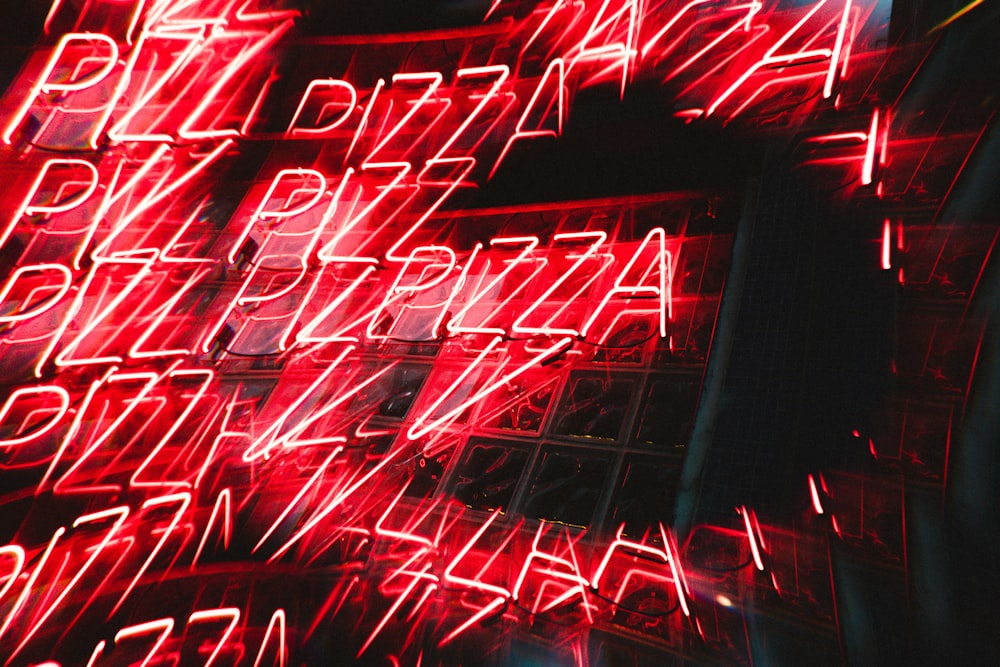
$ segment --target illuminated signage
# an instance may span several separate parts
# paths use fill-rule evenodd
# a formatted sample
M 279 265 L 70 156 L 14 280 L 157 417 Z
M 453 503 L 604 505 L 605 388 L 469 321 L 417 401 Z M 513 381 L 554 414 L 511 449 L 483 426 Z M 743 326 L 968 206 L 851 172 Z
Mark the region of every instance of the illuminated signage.
M 559 141 L 582 90 L 612 90 L 621 98 L 638 79 L 668 90 L 676 119 L 725 124 L 836 107 L 855 58 L 870 52 L 881 26 L 876 4 L 853 0 L 800 3 L 608 0 L 492 3 L 480 26 L 424 34 L 316 39 L 303 58 L 295 26 L 308 18 L 286 1 L 53 1 L 39 42 L 6 94 L 0 122 L 0 170 L 5 176 L 0 242 L 6 269 L 0 289 L 0 369 L 7 383 L 0 412 L 0 454 L 34 505 L 12 542 L 0 548 L 0 642 L 9 665 L 30 659 L 99 666 L 124 656 L 139 664 L 292 664 L 325 623 L 348 623 L 356 657 L 375 650 L 414 661 L 424 645 L 455 646 L 492 623 L 505 627 L 549 617 L 578 630 L 614 624 L 679 646 L 683 631 L 723 645 L 720 599 L 739 600 L 740 573 L 718 577 L 667 529 L 672 517 L 627 506 L 621 495 L 676 483 L 728 266 L 735 209 L 733 192 L 683 192 L 471 210 L 463 197 L 510 167 L 512 154 Z M 885 158 L 884 116 L 869 108 L 869 127 L 815 138 L 816 150 L 843 149 L 858 187 L 872 185 Z M 743 506 L 744 532 L 703 527 L 780 582 L 755 512 Z M 271 566 L 322 573 L 324 589 L 309 597 L 267 582 Z M 822 514 L 821 494 L 810 477 L 813 505 Z M 160 606 L 157 588 L 181 590 Z M 113 634 L 93 635 L 108 620 Z

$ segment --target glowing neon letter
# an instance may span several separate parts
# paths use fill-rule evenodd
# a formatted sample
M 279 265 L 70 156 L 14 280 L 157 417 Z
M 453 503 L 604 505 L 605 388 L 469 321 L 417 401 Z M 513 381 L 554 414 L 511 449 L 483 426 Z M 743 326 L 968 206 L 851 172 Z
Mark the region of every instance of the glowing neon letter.
M 624 527 L 623 523 L 617 531 L 616 538 L 609 547 L 599 565 L 595 571 L 590 585 L 595 590 L 599 591 L 602 577 L 615 551 L 624 548 L 653 556 L 663 560 L 669 567 L 671 571 L 671 579 L 674 583 L 680 605 L 685 615 L 690 616 L 685 594 L 686 587 L 680 567 L 673 556 L 670 543 L 666 532 L 661 524 L 660 529 L 664 542 L 664 548 L 660 549 L 622 538 Z
M 38 78 L 19 108 L 15 112 L 0 135 L 0 140 L 5 144 L 11 144 L 13 134 L 21 124 L 40 95 L 76 92 L 95 86 L 105 79 L 117 63 L 119 52 L 116 42 L 106 35 L 99 33 L 68 33 L 61 38 Z M 57 70 L 69 45 L 78 43 L 95 47 L 102 44 L 108 51 L 101 57 L 105 60 L 100 67 L 79 77 L 69 81 L 52 80 L 53 73 Z M 96 57 L 88 54 L 88 60 Z
M 555 242 L 565 241 L 572 242 L 582 240 L 593 240 L 585 252 L 579 255 L 577 259 L 532 305 L 528 307 L 512 325 L 512 331 L 518 333 L 579 336 L 580 332 L 575 329 L 567 328 L 540 327 L 525 326 L 524 321 L 563 285 L 571 275 L 575 273 L 584 263 L 595 255 L 598 249 L 607 239 L 607 233 L 603 231 L 594 232 L 579 232 L 556 234 L 552 237 Z
M 115 645 L 123 640 L 148 634 L 155 632 L 159 632 L 149 651 L 138 667 L 147 667 L 157 652 L 170 634 L 174 627 L 174 618 L 163 618 L 123 628 L 117 632 L 114 638 Z
M 34 387 L 19 387 L 8 396 L 0 409 L 0 425 L 10 412 L 12 407 L 21 396 L 34 396 L 46 394 L 55 395 L 59 400 L 59 407 L 56 414 L 50 417 L 48 422 L 43 426 L 37 426 L 25 436 L 0 439 L 0 450 L 15 446 L 41 437 L 53 429 L 68 411 L 70 403 L 70 396 L 64 388 L 56 385 L 45 385 Z
M 357 92 L 353 85 L 346 81 L 338 79 L 327 79 L 321 80 L 317 79 L 310 82 L 293 116 L 286 133 L 293 138 L 304 135 L 313 136 L 323 134 L 338 127 L 344 123 L 354 110 L 358 99 Z M 349 101 L 343 104 L 344 109 L 340 116 L 320 127 L 296 127 L 313 91 L 329 89 L 346 91 Z M 320 120 L 327 109 L 333 103 L 327 103 L 320 110 L 316 120 Z
M 376 334 L 375 329 L 381 320 L 383 309 L 399 295 L 418 293 L 429 290 L 437 286 L 449 277 L 456 264 L 456 256 L 453 250 L 446 246 L 421 246 L 413 249 L 398 274 L 396 279 L 372 317 L 366 331 L 366 336 L 371 340 L 387 339 L 392 336 Z M 428 254 L 435 258 L 445 255 L 447 264 L 433 259 L 429 262 L 419 262 L 425 270 L 418 280 L 412 284 L 403 284 L 404 278 L 413 263 L 417 262 L 417 257 L 421 254 Z M 440 325 L 445 315 L 445 310 L 441 307 L 441 311 L 436 319 L 430 333 L 432 339 L 437 337 Z M 428 272 L 433 274 L 429 277 L 425 277 Z
M 580 330 L 580 335 L 586 337 L 588 332 L 614 295 L 623 294 L 631 297 L 650 296 L 658 298 L 659 330 L 661 337 L 667 337 L 667 322 L 671 313 L 670 254 L 665 247 L 665 230 L 659 227 L 649 232 L 614 282 L 613 288 L 605 295 L 596 309 Z M 656 255 L 652 265 L 657 276 L 657 284 L 653 286 L 641 284 L 646 277 L 648 270 L 643 273 L 637 284 L 623 284 L 646 249 L 656 238 Z
M 542 76 L 534 92 L 515 127 L 514 133 L 507 141 L 490 172 L 489 178 L 492 178 L 514 143 L 518 140 L 545 136 L 556 137 L 562 134 L 564 117 L 565 81 L 565 66 L 562 58 L 556 58 L 550 62 Z M 556 131 L 540 129 L 549 113 L 552 102 L 551 98 L 545 100 L 543 107 L 536 108 L 543 89 L 548 83 L 554 72 L 557 72 L 556 112 L 557 127 Z M 542 116 L 538 121 L 538 128 L 529 131 L 524 128 L 533 114 L 541 112 Z
M 0 234 L 0 247 L 2 247 L 13 232 L 16 223 L 25 215 L 31 216 L 41 214 L 47 215 L 55 213 L 61 213 L 72 209 L 87 200 L 94 192 L 98 185 L 98 173 L 96 167 L 90 162 L 86 160 L 71 158 L 65 159 L 50 159 L 45 162 L 15 214 Z M 90 180 L 84 189 L 65 200 L 46 203 L 33 204 L 35 198 L 53 167 L 69 167 L 82 168 L 88 172 Z M 76 183 L 76 173 L 72 181 Z
M 257 656 L 252 667 L 259 667 L 275 628 L 277 626 L 278 639 L 277 654 L 279 667 L 285 667 L 287 650 L 286 645 L 286 627 L 285 614 L 284 610 L 279 608 L 272 615 L 267 627 Z
M 302 214 L 317 205 L 326 192 L 327 182 L 325 177 L 321 172 L 311 169 L 281 169 L 272 180 L 261 202 L 245 227 L 233 245 L 226 259 L 231 264 L 236 261 L 236 256 L 251 233 L 254 225 L 258 220 L 272 220 L 287 219 Z M 291 196 L 272 203 L 276 190 L 285 179 L 297 179 L 296 184 L 300 181 L 308 181 L 315 178 L 316 183 L 307 188 L 305 184 L 299 185 Z M 294 207 L 286 208 L 296 195 L 302 195 L 311 191 L 311 195 Z M 269 209 L 269 205 L 278 207 Z
M 188 620 L 188 625 L 200 623 L 229 619 L 229 622 L 214 649 L 205 663 L 203 667 L 210 667 L 223 647 L 229 639 L 239 620 L 241 615 L 239 608 L 233 607 L 197 611 L 191 614 Z
M 496 238 L 490 240 L 491 247 L 501 245 L 522 243 L 526 244 L 521 253 L 515 258 L 509 261 L 507 267 L 500 272 L 482 289 L 474 290 L 464 305 L 448 322 L 446 326 L 449 333 L 456 335 L 466 333 L 491 333 L 502 335 L 508 333 L 501 328 L 496 327 L 470 326 L 463 326 L 459 324 L 467 315 L 472 308 L 485 296 L 498 290 L 510 273 L 520 264 L 526 262 L 528 257 L 539 245 L 539 238 L 535 236 L 522 237 Z M 464 282 L 474 260 L 482 246 L 477 244 L 465 265 L 460 281 Z M 511 295 L 516 294 L 519 290 L 514 290 Z
M 56 293 L 47 297 L 32 308 L 7 315 L 0 315 L 0 324 L 22 321 L 33 318 L 51 309 L 68 293 L 72 283 L 72 275 L 69 269 L 62 264 L 54 263 L 36 264 L 16 268 L 0 290 L 0 306 L 4 302 L 21 276 L 30 272 L 40 273 L 45 272 L 57 272 L 61 278 L 61 282 Z

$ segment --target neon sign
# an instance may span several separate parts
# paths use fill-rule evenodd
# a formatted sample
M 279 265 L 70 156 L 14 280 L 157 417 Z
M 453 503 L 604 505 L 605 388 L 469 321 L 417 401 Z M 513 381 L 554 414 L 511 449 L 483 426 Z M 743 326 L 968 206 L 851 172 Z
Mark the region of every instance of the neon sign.
M 480 25 L 433 35 L 330 39 L 315 61 L 293 72 L 281 58 L 295 49 L 300 11 L 287 2 L 96 0 L 79 7 L 53 0 L 40 42 L 7 92 L 0 124 L 6 187 L 0 246 L 8 265 L 0 290 L 0 365 L 10 384 L 0 411 L 2 471 L 21 475 L 24 498 L 37 505 L 1 551 L 0 640 L 9 665 L 26 659 L 64 665 L 86 654 L 88 667 L 126 659 L 139 664 L 291 664 L 326 625 L 353 617 L 351 653 L 418 662 L 423 644 L 454 651 L 495 623 L 507 627 L 552 618 L 574 628 L 643 626 L 668 644 L 686 631 L 711 641 L 704 626 L 719 610 L 712 587 L 731 602 L 745 569 L 712 581 L 660 516 L 641 525 L 613 492 L 647 470 L 674 465 L 691 425 L 732 243 L 733 192 L 688 192 L 469 210 L 466 197 L 511 166 L 511 155 L 560 140 L 581 93 L 611 88 L 621 99 L 636 81 L 653 81 L 670 93 L 676 118 L 725 125 L 775 113 L 792 96 L 806 109 L 832 105 L 859 53 L 871 48 L 872 2 L 809 2 L 493 2 Z M 874 108 L 867 131 L 816 138 L 818 144 L 859 141 L 858 187 L 871 185 L 885 159 L 884 117 Z M 753 508 L 741 507 L 746 532 L 715 532 L 780 585 Z M 321 600 L 283 597 L 268 568 L 320 572 L 327 577 Z M 654 411 L 669 401 L 687 427 L 660 428 Z M 174 584 L 184 592 L 163 608 L 150 600 Z M 218 572 L 246 573 L 250 585 L 228 585 Z M 107 620 L 114 633 L 93 641 L 92 629 Z M 571 509 L 549 489 L 578 494 Z M 438 42 L 445 57 L 422 54 L 427 42 Z M 625 413 L 631 396 L 641 397 L 643 409 Z

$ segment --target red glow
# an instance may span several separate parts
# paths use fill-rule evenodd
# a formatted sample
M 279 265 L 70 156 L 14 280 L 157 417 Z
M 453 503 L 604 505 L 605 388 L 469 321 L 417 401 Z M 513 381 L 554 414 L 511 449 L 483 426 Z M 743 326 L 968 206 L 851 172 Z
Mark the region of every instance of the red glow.
M 663 506 L 629 496 L 648 491 L 641 472 L 679 466 L 695 417 L 728 271 L 740 194 L 735 187 L 651 194 L 642 183 L 601 199 L 524 204 L 548 192 L 507 192 L 548 148 L 588 144 L 587 105 L 627 105 L 654 86 L 667 114 L 704 125 L 745 124 L 749 132 L 826 115 L 808 151 L 865 144 L 862 183 L 887 163 L 889 124 L 875 109 L 868 132 L 840 131 L 832 106 L 858 104 L 844 80 L 867 54 L 853 52 L 876 3 L 617 0 L 493 1 L 479 25 L 412 34 L 315 36 L 303 27 L 310 18 L 283 0 L 52 0 L 35 51 L 27 52 L 4 99 L 0 157 L 9 182 L 0 243 L 7 271 L 0 282 L 0 343 L 6 390 L 0 409 L 0 471 L 22 486 L 4 492 L 12 507 L 31 507 L 0 553 L 1 642 L 8 664 L 81 650 L 89 667 L 126 659 L 143 667 L 187 661 L 299 664 L 295 651 L 333 627 L 353 641 L 344 652 L 397 664 L 421 664 L 432 647 L 461 652 L 485 633 L 564 626 L 555 644 L 580 665 L 591 658 L 588 634 L 624 628 L 657 645 L 727 644 L 718 619 L 745 604 L 736 577 L 709 561 L 749 551 L 777 588 L 785 553 L 768 525 L 768 544 L 754 510 L 739 508 L 745 530 L 721 528 L 710 559 L 693 544 L 678 545 Z M 571 164 L 551 176 L 572 192 L 584 192 L 587 177 Z M 646 172 L 646 165 L 628 158 L 594 165 Z M 881 264 L 889 270 L 891 227 L 886 219 Z M 815 479 L 808 477 L 813 508 L 824 513 Z
M 888 270 L 892 268 L 891 260 L 892 240 L 892 230 L 890 221 L 886 218 L 883 223 L 883 228 L 881 244 L 881 269 Z
M 810 495 L 814 511 L 818 514 L 823 514 L 824 511 L 814 477 L 810 473 L 808 480 Z
M 875 155 L 879 117 L 878 109 L 875 109 L 872 115 L 871 124 L 867 134 L 867 140 L 860 181 L 862 185 L 868 185 L 872 183 L 875 160 Z

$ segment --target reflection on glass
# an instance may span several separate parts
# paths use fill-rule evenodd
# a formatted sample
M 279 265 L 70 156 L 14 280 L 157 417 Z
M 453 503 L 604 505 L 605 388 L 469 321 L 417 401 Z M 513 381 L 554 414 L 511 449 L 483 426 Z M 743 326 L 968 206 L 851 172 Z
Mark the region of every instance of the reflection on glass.
M 501 443 L 490 443 L 480 442 L 469 446 L 464 457 L 457 470 L 453 493 L 457 499 L 472 508 L 490 511 L 497 509 L 505 510 L 509 505 L 529 455 L 526 450 Z
M 593 452 L 576 450 L 550 449 L 542 454 L 532 479 L 523 513 L 529 517 L 581 526 L 589 525 L 611 466 L 611 454 L 603 452 Z
M 352 414 L 364 414 L 370 412 L 382 417 L 401 419 L 406 416 L 427 376 L 429 369 L 425 367 L 399 366 L 389 371 L 359 393 L 351 408 Z M 361 377 L 368 377 L 367 372 Z
M 647 390 L 643 407 L 639 430 L 636 439 L 639 444 L 654 445 L 663 450 L 681 453 L 689 440 L 699 396 L 700 382 L 698 378 L 682 376 L 659 379 L 653 382 Z
M 540 429 L 543 418 L 552 399 L 555 383 L 550 382 L 540 386 L 529 381 L 522 384 L 509 384 L 496 392 L 482 417 L 481 422 L 484 427 L 537 433 Z
M 618 438 L 624 418 L 632 393 L 633 383 L 626 379 L 613 380 L 606 377 L 596 376 L 572 377 L 569 386 L 563 398 L 554 432 L 558 434 L 614 440 Z
M 680 462 L 660 457 L 627 455 L 612 501 L 609 524 L 613 529 L 624 523 L 628 535 L 641 534 L 647 530 L 655 530 L 659 522 L 669 526 L 673 521 L 673 513 L 681 467 Z

